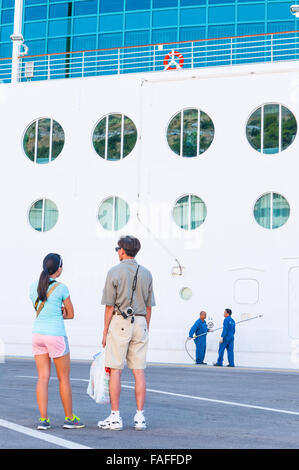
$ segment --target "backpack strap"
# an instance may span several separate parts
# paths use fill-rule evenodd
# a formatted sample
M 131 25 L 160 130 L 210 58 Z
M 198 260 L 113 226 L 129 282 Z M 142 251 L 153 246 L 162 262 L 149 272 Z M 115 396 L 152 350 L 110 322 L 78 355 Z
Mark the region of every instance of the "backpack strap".
M 48 299 L 53 292 L 60 284 L 59 282 L 55 282 L 54 280 L 55 283 L 47 293 L 47 299 L 44 301 L 39 305 L 38 310 L 37 307 L 39 299 L 38 298 L 36 302 L 35 303 L 36 317 L 38 317 L 38 316 L 44 307 L 45 304 Z

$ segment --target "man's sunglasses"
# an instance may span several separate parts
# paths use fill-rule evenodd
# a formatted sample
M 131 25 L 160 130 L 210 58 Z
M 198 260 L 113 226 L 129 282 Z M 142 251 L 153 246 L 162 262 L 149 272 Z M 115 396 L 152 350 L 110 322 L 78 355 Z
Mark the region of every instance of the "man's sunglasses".
M 122 248 L 119 247 L 115 247 L 115 251 L 117 252 Z

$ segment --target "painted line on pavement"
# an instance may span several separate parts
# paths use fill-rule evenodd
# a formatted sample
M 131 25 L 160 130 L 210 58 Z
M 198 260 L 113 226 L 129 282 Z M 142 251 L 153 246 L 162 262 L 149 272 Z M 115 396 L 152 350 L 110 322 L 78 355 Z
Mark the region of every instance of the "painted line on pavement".
M 77 443 L 47 434 L 44 434 L 43 435 L 43 431 L 39 431 L 28 428 L 8 421 L 0 419 L 0 426 L 19 433 L 25 434 L 25 435 L 57 445 L 57 446 L 69 449 L 91 449 L 91 448 Z M 49 431 L 44 431 L 45 432 Z
M 285 414 L 299 416 L 299 412 L 280 409 L 273 408 L 247 404 L 222 400 L 212 399 L 208 398 L 170 392 L 152 389 L 147 388 L 146 391 L 158 394 L 177 397 L 181 398 L 185 398 L 208 402 L 221 404 L 240 407 L 259 410 Z M 89 380 L 85 379 L 71 378 L 72 381 L 78 381 L 89 382 Z M 123 388 L 134 389 L 136 388 L 134 386 L 126 385 L 122 385 Z M 29 378 L 33 378 L 37 379 L 37 377 L 31 376 L 17 376 L 15 377 Z

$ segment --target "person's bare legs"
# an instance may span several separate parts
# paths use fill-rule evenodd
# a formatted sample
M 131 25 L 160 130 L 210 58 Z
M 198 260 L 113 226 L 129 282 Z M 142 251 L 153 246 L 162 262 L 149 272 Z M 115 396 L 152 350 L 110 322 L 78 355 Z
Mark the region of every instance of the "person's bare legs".
M 57 358 L 53 358 L 56 369 L 57 376 L 59 383 L 59 387 L 60 395 L 66 417 L 73 418 L 72 401 L 72 391 L 70 381 L 70 355 L 69 353 L 64 356 Z
M 146 383 L 144 371 L 143 369 L 134 369 L 132 370 L 135 380 L 135 394 L 137 409 L 138 411 L 142 411 L 144 406 L 146 394 Z
M 119 405 L 121 386 L 121 378 L 122 370 L 118 369 L 111 369 L 110 375 L 109 388 L 110 395 L 111 411 L 119 411 Z
M 40 417 L 44 419 L 48 418 L 47 412 L 48 404 L 48 385 L 50 376 L 51 368 L 51 364 L 50 359 L 48 354 L 35 355 L 35 359 L 38 375 L 38 379 L 36 387 L 36 394 L 38 406 L 40 413 Z

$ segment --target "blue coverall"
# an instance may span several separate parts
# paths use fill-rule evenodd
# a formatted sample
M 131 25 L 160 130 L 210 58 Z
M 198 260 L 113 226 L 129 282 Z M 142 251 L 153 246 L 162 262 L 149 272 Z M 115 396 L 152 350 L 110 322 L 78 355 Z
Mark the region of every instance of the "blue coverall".
M 206 351 L 206 335 L 207 337 L 206 333 L 205 335 L 198 337 L 200 338 L 195 338 L 194 340 L 196 347 L 196 362 L 197 364 L 201 364 L 203 363 Z M 205 320 L 203 321 L 199 318 L 194 324 L 190 330 L 189 335 L 189 337 L 193 337 L 194 332 L 196 336 L 208 332 L 208 328 L 207 324 Z
M 230 317 L 232 316 L 227 316 L 224 320 L 223 324 L 223 328 L 221 336 L 223 338 L 223 342 L 219 346 L 217 365 L 223 365 L 223 358 L 225 349 L 227 349 L 228 361 L 230 366 L 234 366 L 234 343 L 235 325 L 235 321 Z

